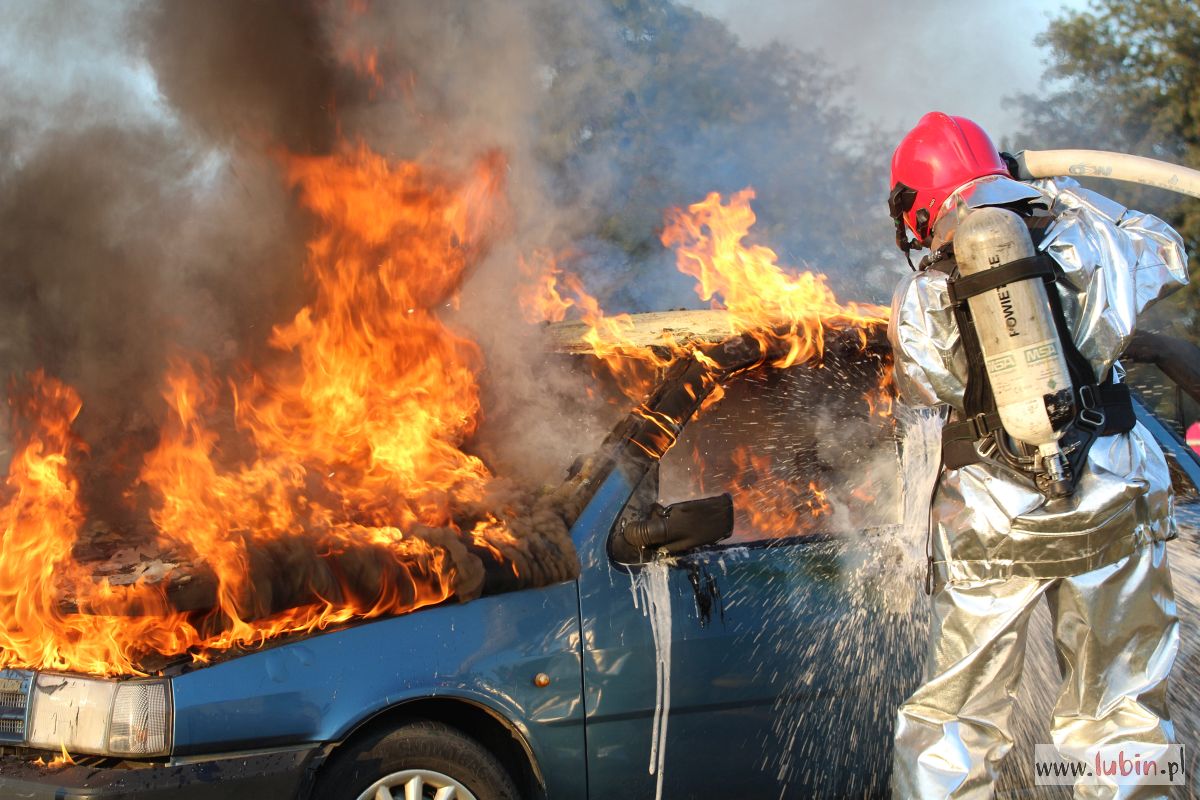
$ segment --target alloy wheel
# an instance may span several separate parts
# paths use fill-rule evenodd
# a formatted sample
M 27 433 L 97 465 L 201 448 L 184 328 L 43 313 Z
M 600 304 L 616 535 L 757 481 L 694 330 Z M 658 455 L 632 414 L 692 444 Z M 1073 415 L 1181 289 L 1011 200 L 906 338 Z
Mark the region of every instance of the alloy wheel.
M 449 776 L 432 770 L 422 769 L 408 769 L 387 775 L 374 783 L 358 796 L 357 800 L 476 800 L 475 796 L 462 784 Z

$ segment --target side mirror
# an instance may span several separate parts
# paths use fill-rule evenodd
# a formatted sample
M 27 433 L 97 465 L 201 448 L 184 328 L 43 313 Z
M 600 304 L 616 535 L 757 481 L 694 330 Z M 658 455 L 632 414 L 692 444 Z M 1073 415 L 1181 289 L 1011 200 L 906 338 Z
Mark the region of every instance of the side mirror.
M 727 493 L 717 496 L 680 502 L 666 507 L 654 504 L 644 519 L 623 522 L 612 541 L 612 555 L 618 560 L 625 562 L 639 562 L 650 553 L 662 549 L 675 554 L 720 541 L 732 536 L 734 521 L 732 496 Z

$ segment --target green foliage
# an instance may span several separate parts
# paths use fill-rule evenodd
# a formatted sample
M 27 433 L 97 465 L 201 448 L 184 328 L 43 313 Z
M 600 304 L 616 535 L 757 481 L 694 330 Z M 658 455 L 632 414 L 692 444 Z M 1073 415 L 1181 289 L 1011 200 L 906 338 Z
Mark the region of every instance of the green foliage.
M 1052 61 L 1043 92 L 1016 97 L 1027 131 L 1017 144 L 1027 149 L 1087 147 L 1139 154 L 1200 169 L 1200 5 L 1194 0 L 1094 0 L 1087 10 L 1067 13 L 1052 22 L 1038 42 L 1050 50 Z M 1172 223 L 1186 240 L 1193 263 L 1200 257 L 1200 201 L 1155 190 L 1106 183 L 1093 186 L 1129 206 L 1157 214 Z M 1200 288 L 1195 280 L 1164 309 L 1169 321 L 1185 322 L 1195 338 L 1200 338 L 1200 319 L 1197 314 Z

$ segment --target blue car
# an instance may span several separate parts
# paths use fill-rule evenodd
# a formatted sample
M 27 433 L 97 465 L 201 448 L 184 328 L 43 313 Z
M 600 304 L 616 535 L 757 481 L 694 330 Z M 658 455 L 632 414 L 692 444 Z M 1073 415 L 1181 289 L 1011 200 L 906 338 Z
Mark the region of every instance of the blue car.
M 828 348 L 822 367 L 748 372 L 727 386 L 724 402 L 684 427 L 713 385 L 697 362 L 671 371 L 647 404 L 622 420 L 597 452 L 577 462 L 568 480 L 585 502 L 571 532 L 582 565 L 578 579 L 367 622 L 255 650 L 205 666 L 176 666 L 151 679 L 116 681 L 16 670 L 0 673 L 0 798 L 434 798 L 693 798 L 866 797 L 886 795 L 892 712 L 919 677 L 918 635 L 871 590 L 870 572 L 908 563 L 895 557 L 899 464 L 890 420 L 866 398 L 884 369 L 879 353 L 856 344 Z M 779 479 L 799 487 L 787 536 L 763 526 L 761 516 L 789 512 L 744 490 Z M 730 375 L 761 358 L 750 342 L 733 342 L 719 354 Z M 30 760 L 60 744 L 75 755 L 75 765 L 44 767 Z M 770 464 L 732 454 L 772 454 Z M 731 517 L 727 492 L 742 504 Z

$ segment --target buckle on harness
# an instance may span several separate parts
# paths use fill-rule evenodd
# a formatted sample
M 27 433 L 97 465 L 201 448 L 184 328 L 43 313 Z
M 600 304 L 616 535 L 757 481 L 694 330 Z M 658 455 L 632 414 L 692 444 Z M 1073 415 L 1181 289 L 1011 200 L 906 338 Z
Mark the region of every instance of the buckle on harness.
M 1097 431 L 1104 428 L 1106 421 L 1106 416 L 1098 404 L 1095 387 L 1088 384 L 1080 388 L 1079 395 L 1082 406 L 1077 416 L 1078 423 L 1082 426 Z
M 982 459 L 992 459 L 997 452 L 998 446 L 995 436 L 987 435 L 975 441 L 973 445 L 976 452 Z
M 985 413 L 978 413 L 969 419 L 975 436 L 971 437 L 977 441 L 986 437 L 991 431 L 988 425 Z

